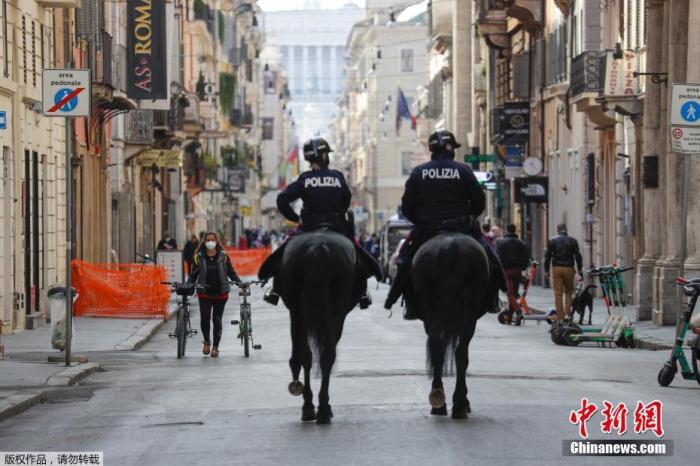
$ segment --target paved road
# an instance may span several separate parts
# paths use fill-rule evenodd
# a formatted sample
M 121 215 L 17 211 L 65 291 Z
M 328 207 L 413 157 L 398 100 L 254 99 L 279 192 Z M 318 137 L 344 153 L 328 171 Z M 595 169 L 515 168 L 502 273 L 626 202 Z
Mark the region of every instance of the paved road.
M 634 405 L 639 400 L 648 402 L 658 398 L 664 402 L 663 421 L 667 439 L 674 440 L 674 457 L 662 460 L 671 465 L 697 461 L 697 421 L 700 416 L 700 387 L 694 382 L 678 381 L 665 390 L 656 385 L 656 375 L 667 354 L 636 350 L 557 347 L 550 342 L 544 325 L 529 324 L 523 328 L 501 327 L 490 314 L 480 321 L 471 349 L 468 385 L 473 413 L 467 421 L 430 417 L 427 399 L 430 383 L 425 376 L 425 338 L 420 324 L 402 321 L 397 313 L 390 320 L 377 303 L 370 311 L 355 310 L 348 317 L 329 394 L 335 415 L 332 426 L 300 423 L 301 400 L 287 394 L 289 348 L 287 311 L 261 303 L 258 290 L 253 309 L 256 341 L 264 347 L 244 360 L 233 326 L 225 326 L 220 359 L 202 356 L 199 338 L 191 340 L 185 360 L 175 359 L 175 345 L 166 334 L 174 328 L 171 322 L 139 352 L 104 352 L 91 354 L 91 361 L 105 363 L 106 372 L 93 375 L 76 388 L 55 393 L 51 401 L 0 424 L 0 450 L 104 450 L 106 465 L 262 464 L 555 464 L 657 464 L 660 458 L 574 458 L 562 456 L 562 440 L 576 438 L 576 427 L 567 422 L 570 410 L 579 408 L 582 395 L 601 405 L 604 399 Z M 598 416 L 588 425 L 593 438 L 609 438 L 600 433 Z M 238 297 L 230 301 L 225 320 L 234 318 Z M 382 300 L 387 288 L 374 291 L 376 303 Z M 448 394 L 452 392 L 454 379 L 447 379 Z

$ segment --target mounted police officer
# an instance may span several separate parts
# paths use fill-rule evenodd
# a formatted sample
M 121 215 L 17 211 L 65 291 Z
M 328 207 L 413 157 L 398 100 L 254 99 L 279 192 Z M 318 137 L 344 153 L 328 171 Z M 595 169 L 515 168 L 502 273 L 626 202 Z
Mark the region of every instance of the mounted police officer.
M 414 225 L 406 245 L 401 252 L 399 271 L 387 297 L 384 307 L 389 310 L 403 293 L 408 304 L 404 318 L 410 320 L 418 318 L 411 306 L 410 268 L 413 257 L 421 245 L 441 231 L 457 231 L 469 234 L 480 241 L 485 247 L 492 272 L 491 281 L 487 295 L 487 309 L 495 312 L 498 308 L 498 289 L 506 290 L 502 269 L 492 250 L 481 242 L 480 229 L 473 222 L 485 210 L 485 194 L 470 167 L 455 161 L 455 150 L 461 146 L 450 131 L 440 130 L 433 133 L 429 138 L 428 144 L 431 152 L 431 160 L 415 168 L 407 180 L 401 206 L 404 216 L 411 221 Z
M 304 172 L 277 197 L 278 209 L 287 220 L 300 224 L 296 235 L 302 231 L 311 231 L 325 228 L 342 234 L 350 238 L 356 246 L 356 250 L 362 273 L 363 292 L 359 304 L 362 309 L 366 309 L 371 303 L 371 298 L 366 289 L 366 278 L 375 274 L 378 279 L 382 279 L 381 269 L 376 261 L 354 241 L 354 221 L 347 218 L 352 195 L 342 172 L 329 168 L 329 154 L 333 150 L 324 138 L 315 138 L 307 141 L 303 147 L 304 159 L 311 164 L 311 170 Z M 268 258 L 260 269 L 259 276 L 262 279 L 270 278 L 276 273 L 280 263 L 285 245 L 282 245 Z M 273 290 L 266 292 L 264 300 L 272 304 L 277 304 L 279 296 L 274 285 Z M 300 216 L 290 205 L 299 199 L 304 201 Z

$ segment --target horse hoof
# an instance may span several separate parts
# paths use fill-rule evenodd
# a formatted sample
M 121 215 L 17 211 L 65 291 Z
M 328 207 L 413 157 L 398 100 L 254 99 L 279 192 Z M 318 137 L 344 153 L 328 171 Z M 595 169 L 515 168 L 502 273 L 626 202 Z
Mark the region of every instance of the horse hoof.
M 446 416 L 447 414 L 447 409 L 446 405 L 444 405 L 440 407 L 433 407 L 431 410 L 431 415 L 442 416 Z
M 316 416 L 316 424 L 330 424 L 333 417 L 332 409 L 329 405 L 324 407 L 322 406 L 318 408 Z
M 445 394 L 443 388 L 433 388 L 430 393 L 429 398 L 430 405 L 434 408 L 439 408 L 445 406 Z
M 306 422 L 315 421 L 316 419 L 315 409 L 312 403 L 311 405 L 302 407 L 302 422 Z
M 467 419 L 468 417 L 468 412 L 466 407 L 459 409 L 457 409 L 453 407 L 452 412 L 452 416 L 451 414 L 452 419 Z
M 296 396 L 300 396 L 303 392 L 304 388 L 304 384 L 302 382 L 298 381 L 292 381 L 288 386 L 288 390 L 291 395 Z

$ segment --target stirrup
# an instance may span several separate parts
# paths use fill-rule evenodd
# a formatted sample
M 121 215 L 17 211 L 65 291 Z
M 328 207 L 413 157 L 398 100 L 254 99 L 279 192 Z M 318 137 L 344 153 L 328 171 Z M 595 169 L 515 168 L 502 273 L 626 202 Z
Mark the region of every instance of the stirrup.
M 275 306 L 278 304 L 280 296 L 271 289 L 269 289 L 264 293 L 263 300 L 266 302 L 270 304 Z

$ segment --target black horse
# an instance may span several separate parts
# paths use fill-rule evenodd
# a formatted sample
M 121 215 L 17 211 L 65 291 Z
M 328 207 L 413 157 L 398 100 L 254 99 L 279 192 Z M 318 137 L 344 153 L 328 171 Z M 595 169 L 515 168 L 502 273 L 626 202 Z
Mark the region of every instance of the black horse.
M 420 247 L 413 260 L 412 280 L 414 295 L 408 305 L 416 306 L 417 315 L 422 318 L 428 339 L 427 344 L 428 366 L 433 376 L 432 388 L 429 398 L 433 415 L 447 415 L 447 410 L 442 380 L 443 368 L 447 365 L 446 360 L 453 350 L 456 369 L 456 386 L 453 396 L 452 418 L 464 419 L 471 410 L 467 397 L 466 374 L 468 363 L 468 348 L 475 331 L 477 320 L 485 314 L 485 299 L 490 275 L 488 259 L 482 245 L 472 237 L 461 233 L 443 233 L 433 238 Z
M 346 316 L 357 304 L 361 295 L 360 276 L 355 248 L 347 237 L 331 231 L 320 230 L 301 234 L 289 242 L 284 252 L 280 269 L 274 280 L 281 280 L 278 284 L 281 298 L 290 312 L 292 345 L 292 354 L 289 362 L 293 379 L 289 386 L 289 392 L 296 396 L 303 394 L 302 421 L 315 421 L 320 424 L 329 424 L 333 416 L 328 393 L 330 374 L 336 358 L 336 346 L 341 337 Z M 321 387 L 318 398 L 318 412 L 314 411 L 313 396 L 310 385 L 310 374 L 313 357 L 312 348 L 319 357 L 322 375 Z M 300 370 L 304 367 L 304 384 L 299 381 Z

